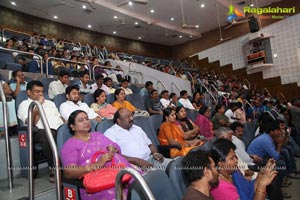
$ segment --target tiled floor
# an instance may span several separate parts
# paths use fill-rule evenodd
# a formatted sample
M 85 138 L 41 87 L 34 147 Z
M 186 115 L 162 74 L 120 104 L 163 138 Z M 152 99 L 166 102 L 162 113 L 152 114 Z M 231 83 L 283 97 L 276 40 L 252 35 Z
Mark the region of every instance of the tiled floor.
M 287 192 L 292 195 L 292 199 L 291 197 L 290 200 L 299 200 L 300 198 L 300 179 L 289 179 L 292 181 L 292 185 L 288 188 L 284 188 L 283 191 L 286 192 Z M 300 158 L 296 158 L 296 161 L 298 169 L 300 169 Z
M 14 177 L 13 181 L 13 185 L 17 186 L 11 191 L 7 190 L 6 186 L 8 185 L 7 181 L 0 181 L 0 199 L 11 200 L 18 200 L 28 196 L 29 189 L 28 184 L 29 186 L 28 180 L 27 178 L 19 177 Z M 48 170 L 44 168 L 39 170 L 38 179 L 37 177 L 34 181 L 34 194 L 38 194 L 49 190 L 55 188 L 55 184 L 49 182 L 49 179 Z

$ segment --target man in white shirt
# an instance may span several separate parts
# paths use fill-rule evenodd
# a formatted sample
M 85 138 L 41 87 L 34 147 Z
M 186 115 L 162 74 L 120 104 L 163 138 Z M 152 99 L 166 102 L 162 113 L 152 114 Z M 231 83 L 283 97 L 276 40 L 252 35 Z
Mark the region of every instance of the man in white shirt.
M 99 122 L 101 121 L 101 117 L 96 113 L 95 113 L 93 109 L 92 109 L 85 103 L 80 101 L 80 95 L 78 86 L 74 85 L 75 86 L 68 86 L 66 89 L 66 95 L 67 101 L 61 104 L 59 110 L 61 114 L 65 121 L 67 121 L 71 113 L 76 110 L 82 110 L 86 112 L 87 113 L 90 120 L 96 120 L 94 121 Z
M 181 92 L 180 90 L 180 99 L 177 101 L 184 107 L 190 109 L 195 109 L 194 107 L 188 98 L 188 92 L 186 90 L 182 90 Z
M 263 159 L 256 155 L 249 155 L 246 151 L 246 147 L 243 141 L 242 142 L 242 138 L 244 131 L 244 125 L 239 122 L 233 122 L 230 126 L 231 130 L 233 131 L 232 140 L 236 147 L 235 153 L 236 153 L 239 159 L 248 164 L 259 163 L 262 161 L 262 160 Z
M 103 83 L 104 76 L 101 74 L 97 74 L 95 77 L 96 81 L 97 82 L 91 85 L 92 89 L 91 88 L 91 93 L 94 93 L 97 89 L 101 89 L 105 91 L 106 95 L 110 94 L 110 89 L 105 85 Z
M 238 107 L 237 108 L 237 103 L 235 102 L 233 102 L 229 104 L 229 107 L 225 113 L 225 117 L 226 115 L 229 119 L 229 123 L 232 123 L 236 121 L 236 120 L 240 120 L 237 118 L 236 119 L 235 111 L 236 111 Z
M 125 95 L 133 94 L 132 90 L 128 87 L 129 85 L 129 81 L 126 79 L 122 79 L 121 82 L 121 88 L 125 91 Z
M 165 168 L 171 160 L 164 158 L 162 154 L 158 153 L 156 147 L 152 144 L 150 140 L 147 136 L 143 129 L 133 124 L 133 114 L 129 110 L 125 108 L 120 108 L 115 114 L 113 119 L 115 124 L 110 128 L 105 131 L 104 135 L 120 146 L 122 154 L 129 162 L 142 168 L 146 168 L 154 166 L 154 167 Z
M 50 99 L 54 99 L 54 98 L 56 95 L 65 93 L 65 90 L 68 86 L 70 82 L 69 83 L 69 79 L 70 75 L 68 71 L 64 70 L 60 70 L 59 72 L 58 79 L 57 81 L 53 81 L 49 84 L 48 95 Z
M 174 108 L 176 107 L 169 98 L 169 92 L 167 90 L 163 90 L 161 93 L 161 96 L 160 103 L 163 105 L 164 109 L 168 107 Z
M 113 86 L 113 83 L 111 78 L 109 77 L 105 77 L 103 81 L 104 82 L 104 86 L 105 84 L 109 89 L 110 93 L 115 93 L 115 89 L 116 90 Z
M 21 102 L 18 109 L 17 114 L 18 112 L 18 118 L 22 121 L 24 125 L 28 125 L 28 108 L 32 101 L 37 101 L 41 104 L 43 108 L 48 122 L 52 133 L 54 138 L 56 138 L 57 129 L 63 124 L 63 121 L 60 114 L 57 109 L 55 105 L 52 101 L 45 100 L 44 95 L 43 84 L 39 81 L 34 80 L 28 83 L 26 88 L 28 99 Z M 48 140 L 45 134 L 44 126 L 42 122 L 41 117 L 37 108 L 34 108 L 32 117 L 33 121 L 33 133 L 34 141 L 40 143 L 42 147 L 43 154 L 44 154 L 48 162 L 50 168 L 54 167 L 52 151 L 51 151 Z M 53 171 L 50 175 L 50 182 L 55 182 L 54 175 Z

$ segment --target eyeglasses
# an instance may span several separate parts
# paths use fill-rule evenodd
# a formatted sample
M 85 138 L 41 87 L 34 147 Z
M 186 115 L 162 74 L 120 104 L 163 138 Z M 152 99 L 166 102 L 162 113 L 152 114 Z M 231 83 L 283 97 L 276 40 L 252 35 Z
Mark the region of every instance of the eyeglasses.
M 31 90 L 32 92 L 37 93 L 44 93 L 44 91 L 42 90 Z

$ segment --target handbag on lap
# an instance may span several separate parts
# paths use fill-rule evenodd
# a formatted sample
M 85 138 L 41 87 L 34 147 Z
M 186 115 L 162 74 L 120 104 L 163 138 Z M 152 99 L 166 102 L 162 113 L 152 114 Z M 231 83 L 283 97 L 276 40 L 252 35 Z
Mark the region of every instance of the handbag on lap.
M 83 184 L 85 188 L 88 193 L 94 193 L 99 192 L 106 189 L 113 188 L 115 185 L 115 180 L 117 175 L 120 170 L 126 167 L 125 163 L 120 163 L 116 164 L 115 161 L 114 156 L 113 156 L 111 161 L 111 165 L 109 166 L 105 166 L 103 167 L 90 172 L 84 175 Z M 95 153 L 92 158 L 91 163 L 95 163 L 97 158 L 99 155 L 107 153 L 106 151 L 100 150 Z M 128 183 L 131 178 L 130 174 L 125 174 L 122 179 L 122 183 Z

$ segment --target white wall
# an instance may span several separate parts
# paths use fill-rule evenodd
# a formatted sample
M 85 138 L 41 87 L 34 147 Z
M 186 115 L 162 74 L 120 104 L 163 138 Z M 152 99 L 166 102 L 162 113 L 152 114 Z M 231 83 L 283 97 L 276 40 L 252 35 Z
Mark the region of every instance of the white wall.
M 159 79 L 166 87 L 169 92 L 169 93 L 174 92 L 178 95 L 179 95 L 180 90 L 186 90 L 189 94 L 193 94 L 191 92 L 191 85 L 190 81 L 184 80 L 175 76 L 150 68 L 140 64 L 134 63 L 131 64 L 131 69 L 135 68 L 137 72 L 141 72 L 143 75 L 143 84 L 147 81 L 152 81 L 154 84 L 154 88 L 155 88 L 160 92 L 165 89 L 159 84 L 157 88 L 157 83 Z M 129 62 L 117 61 L 113 61 L 113 66 L 118 65 L 123 69 L 125 73 L 127 73 L 129 69 Z M 179 89 L 179 91 L 175 85 L 171 83 L 176 83 Z
M 261 29 L 258 33 L 252 33 L 253 34 L 258 34 L 262 33 L 265 35 L 270 35 L 274 36 L 271 40 L 271 46 L 273 54 L 277 54 L 277 57 L 272 59 L 274 63 L 273 67 L 268 68 L 263 71 L 263 79 L 281 76 L 281 83 L 285 84 L 297 82 L 298 86 L 300 86 L 300 18 L 300 14 L 298 14 L 270 25 Z M 242 51 L 242 41 L 247 37 L 251 36 L 251 33 L 246 35 L 240 37 L 221 44 L 219 45 L 195 54 L 199 56 L 199 60 L 208 57 L 209 62 L 220 61 L 221 66 L 229 64 L 232 64 L 234 70 L 244 68 L 244 63 Z

